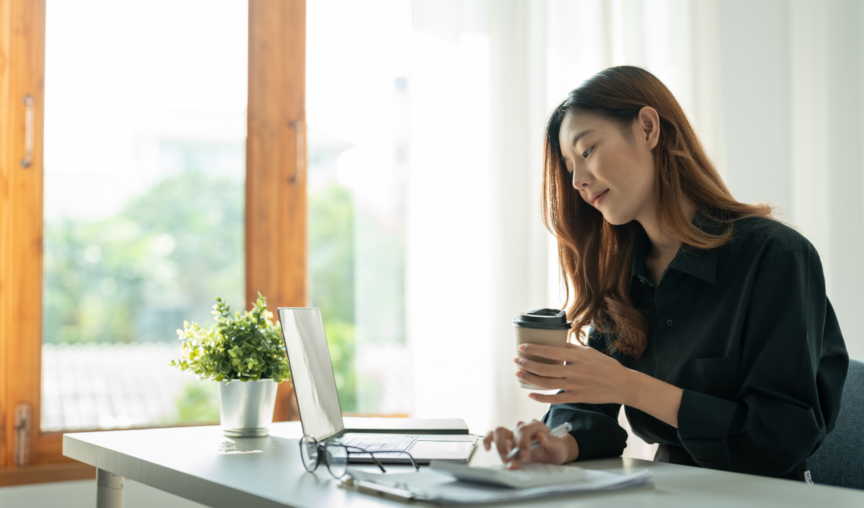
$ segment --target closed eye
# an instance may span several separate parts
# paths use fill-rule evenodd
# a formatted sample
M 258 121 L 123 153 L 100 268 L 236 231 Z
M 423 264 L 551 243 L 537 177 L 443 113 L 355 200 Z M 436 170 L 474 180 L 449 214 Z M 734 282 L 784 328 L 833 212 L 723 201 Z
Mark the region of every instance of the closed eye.
M 587 150 L 582 154 L 583 158 L 587 158 L 593 150 L 594 148 L 594 146 L 593 146 Z

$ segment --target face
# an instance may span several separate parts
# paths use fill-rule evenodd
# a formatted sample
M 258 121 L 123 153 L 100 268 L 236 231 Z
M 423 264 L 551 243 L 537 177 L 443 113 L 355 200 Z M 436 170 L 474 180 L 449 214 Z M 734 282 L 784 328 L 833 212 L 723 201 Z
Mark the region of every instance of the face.
M 559 134 L 559 141 L 562 153 L 562 162 L 566 167 L 574 187 L 585 202 L 599 210 L 607 221 L 614 225 L 626 224 L 654 211 L 654 160 L 651 151 L 656 145 L 659 134 L 659 119 L 654 109 L 646 107 L 641 110 L 637 119 L 630 129 L 633 138 L 628 137 L 618 123 L 592 114 L 570 112 L 564 118 Z

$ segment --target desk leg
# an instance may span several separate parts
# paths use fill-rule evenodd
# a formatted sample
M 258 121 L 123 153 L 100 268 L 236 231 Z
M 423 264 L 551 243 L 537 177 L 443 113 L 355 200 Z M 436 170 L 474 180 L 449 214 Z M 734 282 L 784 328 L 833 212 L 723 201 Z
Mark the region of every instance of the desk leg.
M 101 469 L 97 469 L 97 493 L 96 508 L 123 508 L 124 504 L 124 490 L 125 478 Z

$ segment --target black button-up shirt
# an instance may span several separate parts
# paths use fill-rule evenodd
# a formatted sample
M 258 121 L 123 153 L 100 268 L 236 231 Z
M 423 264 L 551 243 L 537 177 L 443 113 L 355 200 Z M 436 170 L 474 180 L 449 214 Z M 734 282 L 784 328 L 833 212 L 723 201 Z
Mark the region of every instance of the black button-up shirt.
M 631 279 L 631 299 L 648 319 L 648 348 L 638 360 L 616 353 L 610 354 L 623 365 L 683 389 L 677 429 L 641 411 L 625 406 L 625 413 L 635 434 L 649 443 L 659 443 L 692 458 L 691 463 L 709 468 L 777 477 L 790 477 L 819 446 L 835 425 L 848 366 L 848 357 L 836 316 L 826 296 L 822 265 L 813 245 L 795 230 L 769 218 L 747 218 L 735 222 L 732 240 L 717 249 L 699 250 L 683 244 L 655 287 L 648 274 L 644 260 L 652 244 L 642 228 L 634 252 Z M 617 424 L 618 404 L 553 404 L 543 420 L 551 427 L 570 421 L 580 449 L 579 460 L 620 455 L 626 445 L 627 433 Z M 587 339 L 590 346 L 608 355 L 609 338 L 591 328 Z M 705 231 L 717 234 L 722 226 L 700 213 L 693 224 Z

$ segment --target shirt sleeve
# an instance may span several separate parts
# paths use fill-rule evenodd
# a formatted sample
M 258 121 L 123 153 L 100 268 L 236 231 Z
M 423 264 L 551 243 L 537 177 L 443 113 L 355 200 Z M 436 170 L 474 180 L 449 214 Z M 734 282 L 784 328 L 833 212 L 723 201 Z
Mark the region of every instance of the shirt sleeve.
M 805 248 L 785 252 L 758 270 L 753 286 L 742 337 L 738 375 L 740 386 L 733 401 L 689 390 L 684 391 L 678 416 L 678 435 L 684 447 L 698 464 L 709 468 L 773 476 L 783 476 L 809 457 L 819 446 L 835 424 L 848 365 L 848 357 L 835 315 L 826 295 L 823 271 L 816 251 L 808 244 Z
M 569 403 L 567 404 L 552 404 L 542 420 L 548 427 L 553 428 L 566 422 L 570 422 L 573 428 L 570 433 L 575 439 L 579 447 L 579 460 L 620 456 L 626 446 L 627 433 L 618 423 L 618 416 L 621 404 L 585 404 Z M 605 338 L 590 328 L 588 345 L 605 354 L 606 344 Z

